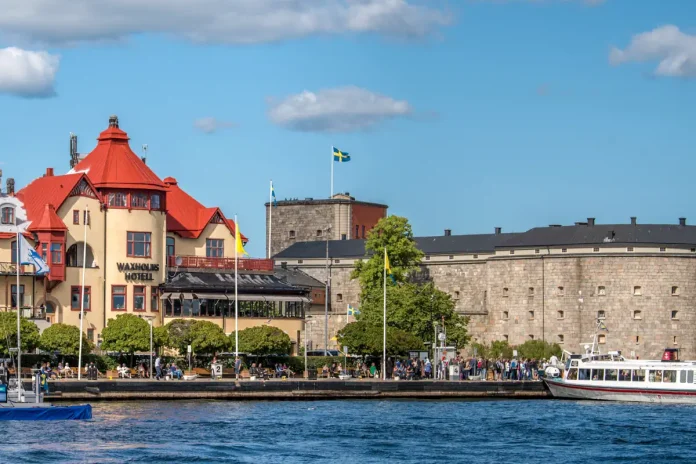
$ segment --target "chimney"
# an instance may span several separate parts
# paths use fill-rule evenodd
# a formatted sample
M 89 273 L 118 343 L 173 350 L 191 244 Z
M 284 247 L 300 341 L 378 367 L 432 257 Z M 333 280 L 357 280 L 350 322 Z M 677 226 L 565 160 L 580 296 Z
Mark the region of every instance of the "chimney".
M 682 226 L 686 226 L 686 218 L 684 217 L 680 218 L 679 219 L 679 225 Z
M 141 160 L 145 165 L 146 163 L 146 158 L 147 157 L 143 156 L 142 155 Z
M 7 188 L 7 194 L 11 196 L 14 196 L 15 190 L 15 182 L 13 178 L 8 178 L 6 182 Z
M 70 169 L 74 168 L 79 162 L 79 156 L 77 146 L 77 135 L 70 133 Z
M 109 127 L 112 128 L 119 128 L 119 123 L 118 118 L 116 115 L 112 115 L 109 119 Z
M 631 219 L 631 225 L 636 225 L 637 223 L 637 217 L 633 217 L 629 218 Z
M 501 233 L 501 227 L 495 227 L 495 235 L 500 235 Z
M 587 224 L 589 227 L 593 227 L 595 224 L 595 218 L 587 218 Z
M 444 232 L 444 236 L 451 236 L 451 229 L 445 229 Z
M 47 168 L 46 167 L 46 172 L 45 177 L 50 177 L 54 176 L 54 169 L 51 167 Z

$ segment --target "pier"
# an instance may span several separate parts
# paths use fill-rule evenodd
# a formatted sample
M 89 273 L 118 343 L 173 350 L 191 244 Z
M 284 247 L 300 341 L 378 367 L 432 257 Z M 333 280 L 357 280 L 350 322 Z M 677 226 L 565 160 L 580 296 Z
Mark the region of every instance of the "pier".
M 400 398 L 409 399 L 449 399 L 453 398 L 470 399 L 498 398 L 513 399 L 549 398 L 549 394 L 542 382 L 534 381 L 485 382 L 467 381 L 384 381 L 362 380 L 273 380 L 262 381 L 206 380 L 198 379 L 193 381 L 111 380 L 87 381 L 67 380 L 50 383 L 50 391 L 46 399 L 53 402 L 62 401 L 135 400 L 220 399 L 249 400 L 368 399 Z

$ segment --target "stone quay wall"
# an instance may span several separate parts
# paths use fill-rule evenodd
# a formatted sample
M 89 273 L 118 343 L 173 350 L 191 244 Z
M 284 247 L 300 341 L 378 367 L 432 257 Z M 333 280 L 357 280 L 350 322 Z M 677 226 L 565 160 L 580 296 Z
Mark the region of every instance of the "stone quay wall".
M 474 340 L 487 343 L 496 340 L 506 340 L 513 346 L 534 338 L 560 344 L 563 349 L 577 353 L 597 335 L 601 352 L 620 350 L 626 357 L 659 358 L 665 348 L 680 348 L 682 359 L 696 359 L 696 256 L 685 255 L 629 254 L 612 253 L 603 255 L 529 255 L 509 258 L 497 256 L 479 260 L 423 263 L 419 278 L 430 279 L 442 290 L 452 295 L 458 312 L 470 317 L 469 330 Z M 330 339 L 345 324 L 347 303 L 359 307 L 359 284 L 349 278 L 354 265 L 352 260 L 341 260 L 341 264 L 331 263 L 331 296 Z M 316 347 L 323 346 L 323 308 L 311 317 L 317 321 L 311 339 Z M 315 265 L 291 264 L 320 280 L 325 280 L 325 268 Z M 607 330 L 596 329 L 600 319 Z

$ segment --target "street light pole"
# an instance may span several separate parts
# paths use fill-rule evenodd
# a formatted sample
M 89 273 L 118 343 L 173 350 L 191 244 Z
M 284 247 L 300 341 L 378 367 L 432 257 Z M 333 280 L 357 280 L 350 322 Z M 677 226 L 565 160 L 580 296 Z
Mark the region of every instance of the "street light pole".
M 152 379 L 153 371 L 153 324 L 152 319 L 148 319 L 149 326 L 150 330 L 150 353 L 149 374 L 149 378 Z
M 329 261 L 329 237 L 331 230 L 331 226 L 329 225 L 324 229 L 326 234 L 326 258 L 325 269 L 326 273 L 325 296 L 325 335 L 324 339 L 325 355 L 328 355 L 328 305 L 330 288 Z

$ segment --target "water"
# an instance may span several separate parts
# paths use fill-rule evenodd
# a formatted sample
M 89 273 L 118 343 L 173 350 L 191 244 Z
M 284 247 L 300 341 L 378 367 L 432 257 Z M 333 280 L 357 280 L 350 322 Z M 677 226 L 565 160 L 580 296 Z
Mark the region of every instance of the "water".
M 0 462 L 52 462 L 148 463 L 279 462 L 374 462 L 563 463 L 621 463 L 696 462 L 696 423 L 693 419 L 696 407 L 536 400 L 480 401 L 355 400 L 351 401 L 277 402 L 186 401 L 176 402 L 106 402 L 93 404 L 93 421 L 53 422 L 0 422 Z

